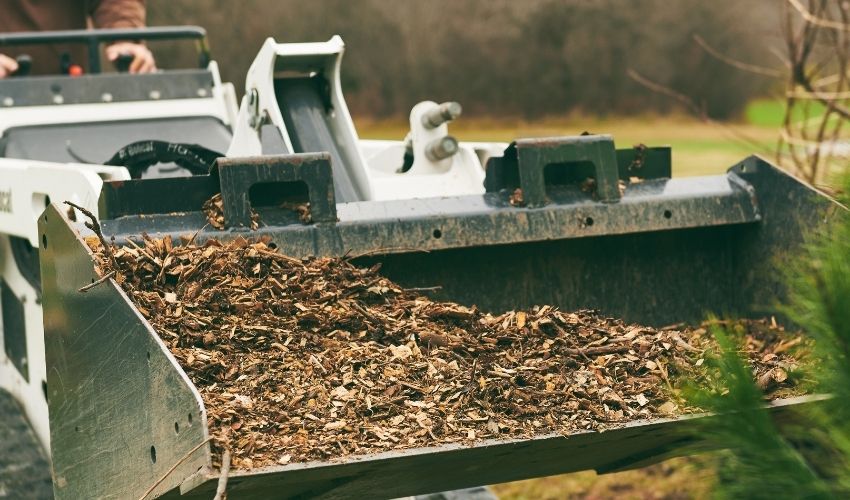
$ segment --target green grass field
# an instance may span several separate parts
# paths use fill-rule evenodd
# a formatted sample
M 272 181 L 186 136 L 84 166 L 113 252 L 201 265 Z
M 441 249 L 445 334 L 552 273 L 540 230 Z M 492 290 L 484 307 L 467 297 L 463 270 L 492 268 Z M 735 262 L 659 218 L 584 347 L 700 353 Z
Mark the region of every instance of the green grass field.
M 783 122 L 785 114 L 785 104 L 781 101 L 769 99 L 760 99 L 749 104 L 745 112 L 745 118 L 747 122 L 753 125 L 764 127 L 772 127 L 777 128 L 781 126 Z M 817 102 L 811 102 L 811 116 L 818 116 L 823 114 L 825 107 L 821 104 Z M 792 121 L 799 121 L 804 119 L 803 110 L 798 108 L 792 117 Z
M 584 131 L 612 134 L 618 147 L 627 147 L 642 143 L 648 146 L 671 146 L 673 153 L 673 176 L 709 175 L 723 172 L 738 161 L 755 152 L 772 159 L 778 136 L 777 126 L 745 123 L 718 125 L 705 123 L 692 118 L 679 116 L 648 116 L 637 118 L 607 118 L 569 117 L 557 120 L 550 119 L 537 122 L 488 120 L 463 117 L 450 127 L 451 133 L 461 141 L 508 141 L 524 137 L 539 137 L 580 134 Z M 360 137 L 370 139 L 389 139 L 402 140 L 408 129 L 407 124 L 400 120 L 388 121 L 356 120 Z M 755 118 L 765 123 L 776 110 L 766 107 L 755 111 Z

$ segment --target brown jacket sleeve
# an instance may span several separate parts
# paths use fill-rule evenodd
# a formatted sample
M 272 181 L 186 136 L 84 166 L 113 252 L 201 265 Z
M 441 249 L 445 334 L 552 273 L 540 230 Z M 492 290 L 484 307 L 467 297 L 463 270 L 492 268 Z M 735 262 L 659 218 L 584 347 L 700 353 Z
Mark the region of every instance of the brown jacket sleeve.
M 91 0 L 89 12 L 95 28 L 124 28 L 145 27 L 145 0 Z

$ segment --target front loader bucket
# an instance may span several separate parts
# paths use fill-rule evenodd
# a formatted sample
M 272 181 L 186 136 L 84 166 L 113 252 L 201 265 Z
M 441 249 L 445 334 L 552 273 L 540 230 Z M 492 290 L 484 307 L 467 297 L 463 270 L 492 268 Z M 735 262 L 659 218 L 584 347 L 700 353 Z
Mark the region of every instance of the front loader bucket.
M 669 179 L 669 149 L 615 150 L 609 137 L 592 137 L 519 142 L 488 166 L 488 194 L 390 202 L 335 203 L 329 156 L 320 154 L 221 160 L 213 176 L 106 183 L 99 210 L 106 236 L 120 242 L 145 232 L 154 237 L 188 235 L 225 240 L 241 236 L 270 236 L 284 254 L 297 255 L 346 255 L 382 262 L 384 275 L 408 287 L 440 287 L 437 297 L 497 312 L 547 303 L 564 309 L 592 308 L 627 321 L 659 326 L 683 322 L 698 323 L 709 313 L 750 317 L 778 314 L 774 307 L 783 296 L 782 266 L 798 252 L 808 232 L 823 229 L 833 214 L 844 211 L 838 204 L 757 157 L 749 157 L 721 176 Z M 81 237 L 92 234 L 79 222 L 69 221 L 63 208 L 53 204 L 40 221 L 51 436 L 57 498 L 159 496 L 209 499 L 216 489 L 217 471 L 212 469 L 205 410 L 200 395 L 159 338 L 114 280 L 81 295 L 77 289 L 95 279 L 92 255 Z M 395 497 L 588 469 L 609 471 L 687 451 L 700 442 L 692 427 L 697 417 L 642 421 L 607 431 L 405 450 L 374 455 L 231 472 L 227 490 L 235 498 L 300 497 Z M 242 226 L 253 202 L 247 194 L 255 183 L 306 184 L 315 222 L 306 225 L 286 209 L 256 206 L 265 225 L 248 234 Z M 221 192 L 227 231 L 209 229 L 197 201 Z M 585 169 L 596 182 L 591 193 L 568 180 Z M 644 178 L 619 190 L 619 179 L 632 177 L 637 154 Z M 809 397 L 772 403 L 780 417 L 788 407 L 818 399 Z

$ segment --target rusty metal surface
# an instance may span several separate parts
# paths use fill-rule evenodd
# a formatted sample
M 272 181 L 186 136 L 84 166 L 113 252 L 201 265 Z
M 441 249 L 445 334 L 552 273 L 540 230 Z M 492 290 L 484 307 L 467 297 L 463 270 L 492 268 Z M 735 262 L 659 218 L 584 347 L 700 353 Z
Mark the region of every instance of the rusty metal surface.
M 154 490 L 155 495 L 171 489 L 209 463 L 209 444 L 188 453 L 207 438 L 205 411 L 199 395 L 162 342 L 113 281 L 81 294 L 77 288 L 94 280 L 93 262 L 87 248 L 74 229 L 88 231 L 80 225 L 72 228 L 56 205 L 51 205 L 39 221 L 43 255 L 42 264 L 48 397 L 53 466 L 56 498 L 138 498 L 173 466 L 179 462 L 174 471 Z

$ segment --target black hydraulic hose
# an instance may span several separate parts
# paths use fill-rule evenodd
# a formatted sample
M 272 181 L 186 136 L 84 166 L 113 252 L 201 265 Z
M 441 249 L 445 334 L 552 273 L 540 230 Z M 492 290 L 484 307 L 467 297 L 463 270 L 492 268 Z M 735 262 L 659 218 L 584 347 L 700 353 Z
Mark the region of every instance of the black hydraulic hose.
M 153 140 L 145 140 L 132 143 L 120 149 L 108 160 L 103 164 L 114 166 L 125 166 L 129 171 L 132 178 L 137 179 L 150 167 L 159 163 L 167 163 L 172 162 L 188 170 L 193 175 L 203 175 L 208 174 L 216 159 L 225 155 L 195 144 L 184 144 Z

